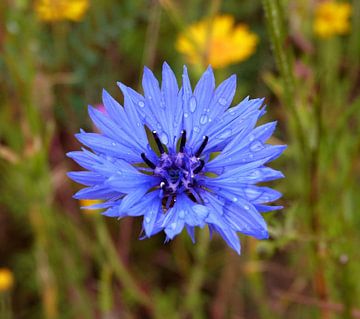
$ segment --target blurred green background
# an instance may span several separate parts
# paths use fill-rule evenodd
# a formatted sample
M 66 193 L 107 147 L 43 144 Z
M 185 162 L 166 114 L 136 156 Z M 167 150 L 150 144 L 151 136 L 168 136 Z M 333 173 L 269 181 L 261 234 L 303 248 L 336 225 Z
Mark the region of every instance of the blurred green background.
M 0 319 L 77 318 L 234 318 L 265 319 L 288 318 L 360 318 L 360 127 L 360 1 L 345 2 L 349 9 L 321 9 L 321 0 L 211 0 L 102 0 L 47 0 L 43 1 L 1 0 L 0 7 Z M 236 25 L 243 22 L 257 37 L 256 49 L 245 58 L 215 70 L 217 82 L 234 73 L 238 79 L 237 102 L 246 96 L 265 97 L 269 108 L 264 121 L 278 120 L 278 128 L 272 142 L 288 144 L 288 150 L 271 166 L 284 171 L 286 178 L 271 185 L 285 194 L 279 203 L 285 207 L 282 211 L 265 214 L 272 238 L 262 242 L 242 235 L 242 256 L 237 256 L 218 236 L 209 241 L 207 230 L 198 231 L 199 242 L 194 246 L 184 233 L 164 246 L 162 234 L 140 242 L 141 221 L 132 219 L 119 220 L 102 217 L 100 213 L 81 210 L 71 195 L 80 188 L 66 177 L 66 171 L 79 169 L 64 153 L 80 148 L 73 135 L 81 128 L 93 130 L 87 115 L 87 104 L 100 104 L 103 87 L 121 102 L 122 97 L 115 85 L 117 80 L 140 90 L 142 69 L 146 64 L 160 77 L 162 61 L 167 61 L 180 79 L 183 64 L 188 63 L 187 57 L 176 49 L 177 34 L 187 34 L 189 25 L 205 19 L 211 23 L 220 14 L 232 16 Z M 202 63 L 189 66 L 193 84 L 209 62 L 203 51 Z M 212 54 L 226 54 L 220 50 Z

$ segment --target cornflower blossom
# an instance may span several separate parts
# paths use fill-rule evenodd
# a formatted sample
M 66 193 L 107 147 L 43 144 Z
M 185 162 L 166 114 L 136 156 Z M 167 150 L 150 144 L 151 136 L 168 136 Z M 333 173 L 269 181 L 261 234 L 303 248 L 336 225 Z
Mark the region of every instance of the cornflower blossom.
M 335 35 L 343 35 L 349 33 L 350 29 L 350 17 L 352 10 L 352 6 L 348 3 L 341 3 L 330 1 L 326 1 L 318 4 L 315 11 L 315 19 L 313 27 L 316 35 L 322 38 L 327 38 L 331 37 Z
M 39 19 L 43 21 L 50 22 L 55 22 L 63 20 L 70 20 L 76 22 L 78 22 L 82 20 L 89 6 L 89 0 L 37 0 L 35 3 L 35 10 Z
M 177 51 L 183 54 L 188 62 L 196 65 L 209 64 L 216 69 L 225 67 L 231 64 L 241 62 L 247 59 L 254 53 L 258 42 L 258 38 L 256 34 L 249 31 L 249 27 L 245 24 L 234 25 L 234 18 L 229 15 L 220 15 L 210 19 L 206 19 L 191 25 L 184 30 L 178 37 L 176 44 Z
M 118 84 L 124 96 L 124 108 L 104 90 L 103 98 L 106 114 L 89 106 L 89 116 L 101 133 L 89 133 L 82 130 L 75 136 L 87 148 L 67 154 L 86 170 L 67 173 L 71 179 L 86 186 L 73 196 L 77 199 L 102 199 L 104 203 L 91 206 L 95 209 L 103 208 L 105 216 L 121 218 L 127 216 L 142 216 L 144 237 L 149 237 L 162 231 L 166 233 L 166 241 L 172 239 L 185 228 L 193 241 L 195 241 L 195 228 L 207 225 L 211 233 L 218 232 L 231 248 L 240 253 L 240 243 L 237 232 L 261 239 L 268 238 L 267 226 L 260 213 L 280 209 L 280 206 L 268 206 L 267 203 L 277 200 L 281 195 L 277 190 L 255 184 L 284 177 L 282 173 L 264 165 L 278 157 L 285 150 L 285 145 L 270 145 L 266 143 L 276 127 L 276 121 L 256 127 L 257 120 L 265 113 L 264 99 L 245 99 L 234 107 L 230 107 L 236 88 L 236 78 L 233 74 L 216 88 L 212 68 L 208 68 L 192 91 L 186 66 L 182 75 L 182 84 L 179 89 L 175 75 L 168 65 L 163 63 L 161 87 L 151 71 L 145 67 L 142 81 L 143 95 L 121 83 Z

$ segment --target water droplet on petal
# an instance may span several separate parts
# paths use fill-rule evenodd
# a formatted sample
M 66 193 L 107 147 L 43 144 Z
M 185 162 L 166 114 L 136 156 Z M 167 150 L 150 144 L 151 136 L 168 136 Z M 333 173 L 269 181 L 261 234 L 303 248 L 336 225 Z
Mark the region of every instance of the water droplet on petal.
M 138 103 L 139 107 L 143 108 L 145 105 L 146 104 L 142 101 L 139 101 Z
M 248 139 L 249 137 L 249 141 L 253 141 L 255 138 L 255 136 L 251 134 L 252 135 L 249 135 Z
M 197 105 L 196 99 L 193 95 L 190 99 L 189 104 L 190 111 L 193 113 L 194 112 L 195 112 Z
M 250 150 L 254 152 L 256 152 L 261 150 L 265 147 L 264 146 L 260 141 L 257 141 L 253 142 L 250 146 Z
M 227 102 L 228 101 L 224 98 L 222 97 L 218 100 L 219 104 L 222 104 L 220 105 L 225 106 Z
M 178 223 L 174 222 L 170 225 L 173 230 L 175 230 L 177 225 L 177 224 Z
M 237 197 L 233 197 L 232 200 L 233 202 L 237 202 L 238 200 L 238 198 Z
M 208 119 L 207 115 L 203 114 L 202 116 L 201 114 L 200 120 L 200 124 L 205 125 L 207 123 Z
M 254 178 L 260 177 L 261 176 L 261 172 L 260 174 L 259 170 L 254 170 L 256 171 L 253 171 L 250 175 Z
M 198 133 L 200 130 L 201 129 L 197 126 L 196 125 L 193 129 L 194 132 Z
M 184 113 L 184 118 L 188 118 L 189 114 L 188 113 Z
M 161 142 L 166 145 L 168 144 L 168 137 L 166 133 L 162 133 L 161 138 Z
M 139 128 L 141 124 L 138 122 L 137 121 L 137 125 Z
M 228 137 L 232 134 L 232 130 L 231 129 L 228 129 L 224 130 L 220 135 L 219 134 L 217 138 L 220 139 L 224 139 Z
M 148 217 L 146 217 L 145 220 L 146 223 L 150 223 L 151 219 Z
M 251 208 L 247 205 L 245 205 L 243 206 L 245 210 L 249 210 Z
M 114 142 L 111 143 L 112 146 L 116 146 L 118 144 Z
M 118 175 L 122 175 L 122 173 L 119 169 L 117 172 Z

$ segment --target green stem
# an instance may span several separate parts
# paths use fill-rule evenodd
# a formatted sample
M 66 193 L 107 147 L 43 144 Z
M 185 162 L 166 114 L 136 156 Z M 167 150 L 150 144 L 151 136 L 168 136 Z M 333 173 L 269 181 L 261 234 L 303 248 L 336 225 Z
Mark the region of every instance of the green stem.
M 276 62 L 281 76 L 283 80 L 284 97 L 285 107 L 289 110 L 292 120 L 293 118 L 295 129 L 295 133 L 302 149 L 304 151 L 306 146 L 304 134 L 299 114 L 295 104 L 295 81 L 293 71 L 292 55 L 287 43 L 287 36 L 283 11 L 279 0 L 263 0 L 263 5 L 267 22 L 267 26 L 271 41 Z M 305 155 L 305 152 L 301 153 Z
M 139 286 L 122 261 L 119 257 L 116 249 L 106 227 L 104 222 L 102 218 L 97 218 L 95 227 L 101 246 L 104 247 L 104 251 L 113 270 L 115 275 L 120 281 L 133 299 L 144 306 L 152 313 L 154 309 L 153 304 L 150 298 Z
M 187 313 L 191 314 L 191 318 L 202 318 L 201 313 L 202 313 L 201 300 L 201 289 L 205 275 L 204 268 L 210 240 L 208 232 L 203 229 L 200 231 L 200 235 L 199 239 L 197 243 L 195 254 L 195 264 L 192 269 L 189 279 L 184 303 Z

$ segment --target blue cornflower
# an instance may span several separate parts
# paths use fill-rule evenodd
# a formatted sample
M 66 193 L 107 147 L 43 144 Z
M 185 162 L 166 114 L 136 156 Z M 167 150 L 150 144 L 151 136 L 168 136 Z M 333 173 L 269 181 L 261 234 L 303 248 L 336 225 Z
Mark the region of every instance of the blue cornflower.
M 161 231 L 165 232 L 167 240 L 173 239 L 185 227 L 194 242 L 194 228 L 208 226 L 211 232 L 218 232 L 233 249 L 240 253 L 240 244 L 237 231 L 261 239 L 268 238 L 267 226 L 260 212 L 272 211 L 282 207 L 265 205 L 281 197 L 279 192 L 263 186 L 255 186 L 259 182 L 268 181 L 283 177 L 282 173 L 264 165 L 281 155 L 286 146 L 265 144 L 275 129 L 276 121 L 255 128 L 256 122 L 265 112 L 262 99 L 245 99 L 234 107 L 230 107 L 236 88 L 236 79 L 234 74 L 215 88 L 215 80 L 211 67 L 207 68 L 193 91 L 185 66 L 182 77 L 182 85 L 179 89 L 175 75 L 168 65 L 164 62 L 161 87 L 151 71 L 145 67 L 142 82 L 144 94 L 140 94 L 121 83 L 118 84 L 124 96 L 124 108 L 104 90 L 102 99 L 106 110 L 105 114 L 89 106 L 89 115 L 101 133 L 87 133 L 82 130 L 75 136 L 87 148 L 67 154 L 86 170 L 67 174 L 72 180 L 87 186 L 73 196 L 77 199 L 101 199 L 106 201 L 93 207 L 106 209 L 103 214 L 110 217 L 143 216 L 143 230 L 147 238 Z

